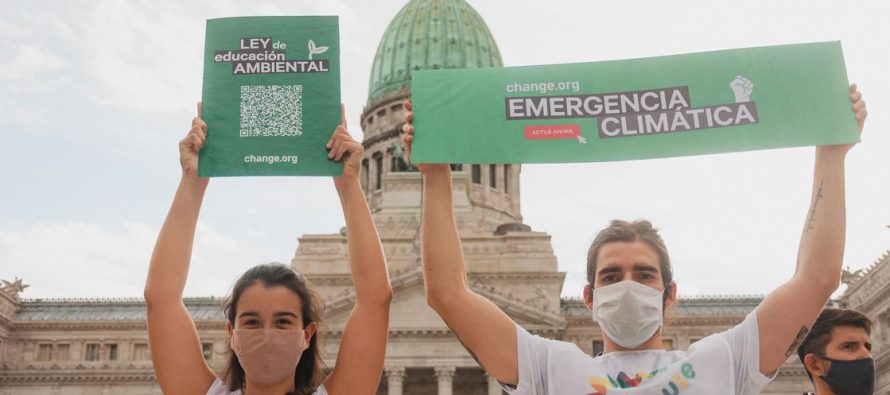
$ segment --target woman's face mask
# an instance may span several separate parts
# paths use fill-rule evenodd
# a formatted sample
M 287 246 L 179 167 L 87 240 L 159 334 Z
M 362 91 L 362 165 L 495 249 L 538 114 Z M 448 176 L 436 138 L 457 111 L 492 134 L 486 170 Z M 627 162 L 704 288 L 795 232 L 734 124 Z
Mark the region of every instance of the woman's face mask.
M 308 347 L 303 330 L 269 329 L 261 328 L 257 329 L 234 329 L 231 341 L 231 348 L 235 353 L 249 380 L 259 384 L 267 385 L 280 382 L 289 377 L 293 377 L 297 365 L 302 354 Z

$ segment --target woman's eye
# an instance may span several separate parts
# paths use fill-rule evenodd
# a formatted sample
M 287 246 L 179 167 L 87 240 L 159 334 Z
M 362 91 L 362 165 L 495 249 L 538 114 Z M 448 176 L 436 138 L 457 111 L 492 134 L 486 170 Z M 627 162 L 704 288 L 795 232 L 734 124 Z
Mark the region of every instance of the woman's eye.
M 277 321 L 278 324 L 283 325 L 287 325 L 291 324 L 291 320 L 281 319 Z

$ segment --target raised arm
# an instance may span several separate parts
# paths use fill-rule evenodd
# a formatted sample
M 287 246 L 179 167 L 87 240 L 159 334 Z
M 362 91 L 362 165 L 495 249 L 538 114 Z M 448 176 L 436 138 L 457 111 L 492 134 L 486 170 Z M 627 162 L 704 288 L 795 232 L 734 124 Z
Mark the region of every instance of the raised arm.
M 853 145 L 836 145 L 832 146 L 820 146 L 816 148 L 813 188 L 810 206 L 801 237 L 795 273 L 789 281 L 779 287 L 765 299 L 757 309 L 760 345 L 760 372 L 769 375 L 776 371 L 793 352 L 804 338 L 827 301 L 840 284 L 845 238 L 845 175 L 844 164 L 846 155 Z M 867 113 L 864 102 L 854 83 L 850 88 L 850 98 L 861 133 Z
M 333 134 L 328 144 L 329 158 L 343 161 L 344 169 L 342 176 L 333 178 L 340 199 L 346 223 L 349 264 L 356 294 L 356 303 L 346 323 L 334 370 L 324 384 L 327 392 L 333 395 L 350 394 L 375 394 L 382 374 L 388 334 L 389 310 L 392 294 L 383 249 L 359 180 L 360 166 L 364 147 L 351 137 L 346 128 L 345 115 Z
M 182 176 L 168 215 L 160 231 L 151 260 L 144 293 L 147 307 L 148 329 L 153 364 L 163 394 L 194 394 L 205 393 L 216 377 L 205 361 L 195 325 L 182 300 L 182 295 L 188 273 L 197 219 L 208 182 L 208 178 L 199 178 L 197 174 L 198 153 L 206 140 L 206 125 L 200 118 L 200 103 L 198 113 L 187 136 L 179 144 Z
M 453 213 L 451 172 L 448 165 L 417 165 L 423 176 L 423 186 L 421 248 L 425 286 L 428 303 L 441 317 L 489 374 L 502 383 L 514 385 L 518 384 L 518 365 L 516 327 L 514 322 L 492 302 L 472 291 L 468 284 L 461 244 Z M 409 154 L 413 138 L 411 103 L 405 102 L 407 123 L 404 128 L 406 144 Z

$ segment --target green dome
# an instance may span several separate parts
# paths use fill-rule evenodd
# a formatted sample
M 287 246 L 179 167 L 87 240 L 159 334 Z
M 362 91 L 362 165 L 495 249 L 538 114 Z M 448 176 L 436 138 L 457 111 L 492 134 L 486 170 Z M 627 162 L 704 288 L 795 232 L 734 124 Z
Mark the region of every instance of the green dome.
M 379 44 L 372 67 L 369 86 L 369 104 L 387 94 L 410 86 L 410 74 L 412 70 L 496 67 L 502 66 L 502 60 L 497 45 L 484 21 L 474 9 L 463 0 L 412 0 L 402 8 L 389 25 Z

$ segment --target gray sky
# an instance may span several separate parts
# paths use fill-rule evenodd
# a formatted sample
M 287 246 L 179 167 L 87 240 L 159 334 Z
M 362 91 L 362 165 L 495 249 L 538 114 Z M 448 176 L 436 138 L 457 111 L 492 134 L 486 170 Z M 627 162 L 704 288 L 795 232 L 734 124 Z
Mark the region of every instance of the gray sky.
M 340 15 L 343 97 L 354 136 L 360 136 L 358 117 L 367 98 L 370 67 L 380 36 L 406 0 L 352 0 L 247 2 L 221 1 L 51 1 L 0 2 L 0 162 L 0 278 L 22 277 L 30 285 L 24 297 L 140 297 L 153 244 L 179 178 L 177 142 L 187 131 L 201 88 L 204 19 L 245 15 Z M 550 234 L 561 269 L 568 273 L 563 295 L 578 296 L 583 285 L 585 251 L 595 232 L 614 218 L 649 218 L 661 228 L 673 259 L 681 295 L 767 294 L 793 272 L 799 235 L 808 206 L 812 174 L 813 148 L 612 163 L 523 166 L 522 207 L 526 224 Z M 835 40 L 842 41 L 850 81 L 859 82 L 871 112 L 862 143 L 847 156 L 847 267 L 864 269 L 890 247 L 890 184 L 886 175 L 890 165 L 890 123 L 884 110 L 890 103 L 890 29 L 884 20 L 890 10 L 887 2 L 748 1 L 604 2 L 557 0 L 470 1 L 494 33 L 506 66 L 621 59 L 733 48 Z M 224 295 L 238 275 L 254 264 L 271 261 L 289 262 L 301 233 L 335 233 L 344 223 L 331 180 L 320 178 L 241 178 L 212 180 L 201 215 L 187 295 Z

